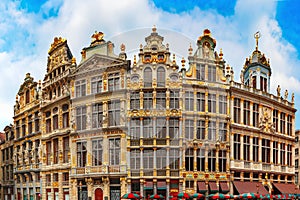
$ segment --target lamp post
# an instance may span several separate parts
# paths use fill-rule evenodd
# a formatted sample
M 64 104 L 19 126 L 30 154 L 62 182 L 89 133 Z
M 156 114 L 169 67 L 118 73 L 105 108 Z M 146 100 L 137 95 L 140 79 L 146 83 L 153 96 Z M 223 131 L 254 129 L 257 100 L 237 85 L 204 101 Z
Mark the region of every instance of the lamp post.
M 79 191 L 80 189 L 79 194 L 79 200 L 82 200 L 82 182 L 80 180 L 79 185 Z

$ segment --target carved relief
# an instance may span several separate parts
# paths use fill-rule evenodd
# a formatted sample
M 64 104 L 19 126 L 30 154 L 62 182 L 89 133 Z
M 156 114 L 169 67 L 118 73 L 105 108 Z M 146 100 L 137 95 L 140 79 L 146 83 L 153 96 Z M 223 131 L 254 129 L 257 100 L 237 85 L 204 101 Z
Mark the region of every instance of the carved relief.
M 263 113 L 261 113 L 259 127 L 262 131 L 272 133 L 276 132 L 275 131 L 274 125 L 271 118 L 272 113 L 271 109 L 270 109 L 266 107 L 263 108 Z

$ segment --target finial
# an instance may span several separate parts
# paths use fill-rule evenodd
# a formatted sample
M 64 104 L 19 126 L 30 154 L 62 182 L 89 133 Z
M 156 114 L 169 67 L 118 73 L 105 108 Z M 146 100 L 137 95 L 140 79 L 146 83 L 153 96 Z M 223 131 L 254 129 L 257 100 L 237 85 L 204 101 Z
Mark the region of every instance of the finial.
M 133 64 L 135 67 L 136 63 L 136 55 L 134 55 L 134 62 Z
M 190 46 L 188 50 L 189 51 L 189 55 L 193 55 L 192 54 L 193 49 L 191 44 L 190 42 Z
M 260 32 L 258 31 L 254 34 L 254 38 L 256 39 L 256 52 L 258 49 L 258 41 L 261 36 Z
M 219 54 L 221 60 L 223 57 L 222 47 L 221 49 L 220 47 L 220 53 Z
M 122 43 L 120 46 L 121 51 L 124 52 L 125 52 L 125 45 Z
M 294 93 L 292 93 L 291 102 L 294 103 L 295 99 Z
M 176 63 L 175 58 L 175 54 L 173 54 L 173 61 L 172 62 L 174 66 Z
M 155 32 L 157 31 L 155 30 L 157 30 L 155 25 L 153 25 L 152 31 Z
M 181 61 L 182 65 L 182 68 L 186 67 L 185 66 L 185 62 L 186 62 L 184 58 L 184 56 Z
M 140 49 L 144 48 L 143 47 L 142 43 L 141 45 L 140 43 Z
M 95 33 L 91 36 L 92 40 L 92 43 L 94 41 L 98 41 L 103 40 L 104 34 L 103 32 L 99 32 L 95 31 Z
M 277 96 L 280 97 L 281 93 L 281 89 L 280 85 L 278 85 L 277 90 Z
M 72 57 L 72 61 L 71 62 L 72 64 L 76 64 L 76 58 L 74 57 Z

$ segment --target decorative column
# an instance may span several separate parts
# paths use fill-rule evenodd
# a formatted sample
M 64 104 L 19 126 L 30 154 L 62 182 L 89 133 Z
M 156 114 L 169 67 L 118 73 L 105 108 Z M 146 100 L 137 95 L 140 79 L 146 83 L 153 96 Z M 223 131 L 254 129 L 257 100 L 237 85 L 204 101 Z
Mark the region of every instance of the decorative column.
M 58 183 L 59 191 L 59 199 L 64 199 L 64 198 L 63 183 L 62 185 L 63 181 L 63 176 L 62 172 L 59 172 L 58 175 L 58 179 L 59 185 Z

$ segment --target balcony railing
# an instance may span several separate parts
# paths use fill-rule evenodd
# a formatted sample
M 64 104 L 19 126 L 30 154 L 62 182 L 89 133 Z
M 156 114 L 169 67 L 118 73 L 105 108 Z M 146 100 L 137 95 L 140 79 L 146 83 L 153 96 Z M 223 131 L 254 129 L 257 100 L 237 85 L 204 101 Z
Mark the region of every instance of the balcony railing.
M 131 176 L 133 177 L 140 176 L 140 170 L 131 170 Z
M 62 186 L 69 186 L 69 181 L 62 181 Z
M 157 176 L 166 176 L 166 170 L 157 170 Z
M 162 139 L 158 138 L 157 140 L 156 138 L 156 145 L 166 145 L 167 142 L 166 139 Z
M 251 168 L 251 163 L 249 162 L 244 162 L 244 168 Z
M 262 169 L 265 170 L 271 170 L 271 165 L 269 164 L 262 164 Z
M 143 139 L 143 145 L 153 145 L 153 139 Z
M 120 166 L 108 166 L 110 174 L 111 173 L 120 172 Z
M 179 170 L 170 170 L 170 176 L 174 177 L 178 177 L 179 175 Z
M 130 146 L 139 146 L 140 144 L 139 140 L 130 140 Z
M 153 171 L 152 170 L 150 171 L 144 171 L 144 176 L 153 176 Z

